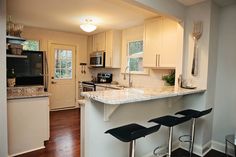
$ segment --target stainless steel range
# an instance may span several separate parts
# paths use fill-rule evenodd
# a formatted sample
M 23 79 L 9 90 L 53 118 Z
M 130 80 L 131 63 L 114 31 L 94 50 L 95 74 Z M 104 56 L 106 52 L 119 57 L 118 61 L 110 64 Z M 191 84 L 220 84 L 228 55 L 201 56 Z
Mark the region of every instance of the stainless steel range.
M 81 87 L 80 87 L 82 92 L 95 91 L 96 91 L 96 84 L 105 83 L 111 83 L 112 81 L 112 74 L 110 73 L 98 73 L 97 76 L 96 81 L 84 81 L 81 83 Z

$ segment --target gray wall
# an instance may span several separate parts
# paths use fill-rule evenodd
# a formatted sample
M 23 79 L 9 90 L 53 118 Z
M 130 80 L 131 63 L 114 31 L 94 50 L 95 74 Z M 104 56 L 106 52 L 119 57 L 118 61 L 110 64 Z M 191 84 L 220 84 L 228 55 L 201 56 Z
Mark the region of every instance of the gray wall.
M 219 34 L 218 50 L 217 71 L 216 83 L 215 102 L 214 116 L 213 131 L 213 140 L 224 144 L 224 138 L 226 134 L 235 133 L 236 131 L 236 121 L 235 123 L 236 115 L 235 113 L 236 111 L 236 71 L 236 21 L 236 5 L 231 6 L 222 8 L 220 17 Z
M 5 37 L 6 31 L 6 0 L 0 0 L 0 65 L 1 63 L 0 70 L 0 156 L 2 157 L 6 157 L 8 156 L 7 137 L 7 119 L 6 92 L 6 35 Z

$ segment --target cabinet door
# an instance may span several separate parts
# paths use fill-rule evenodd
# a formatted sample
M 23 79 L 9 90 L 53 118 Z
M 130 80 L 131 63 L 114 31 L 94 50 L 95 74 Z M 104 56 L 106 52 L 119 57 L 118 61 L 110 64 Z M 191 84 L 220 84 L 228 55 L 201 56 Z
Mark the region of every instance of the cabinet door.
M 106 49 L 105 53 L 106 51 L 105 63 L 105 67 L 112 67 L 112 59 L 113 55 L 112 57 L 113 51 L 113 32 L 111 31 L 107 31 L 106 34 Z
M 87 43 L 87 54 L 88 58 L 87 56 L 88 60 L 88 63 L 90 63 L 90 54 L 94 51 L 93 48 L 93 36 L 88 36 Z
M 158 67 L 159 63 L 158 63 L 160 52 L 161 54 L 162 40 L 162 18 L 157 18 L 157 19 L 150 21 L 145 24 L 144 37 L 144 64 L 143 62 L 144 67 Z
M 104 51 L 105 49 L 105 45 L 106 39 L 105 32 L 101 33 L 100 33 L 93 36 L 93 51 Z
M 176 66 L 177 50 L 177 22 L 170 19 L 164 18 L 163 19 L 163 31 L 162 29 L 163 35 L 162 34 L 163 39 L 163 43 L 161 51 L 159 61 L 160 59 L 160 67 L 174 67 Z
M 7 101 L 8 105 L 8 134 L 9 140 L 8 138 L 9 146 L 9 154 L 17 154 L 30 150 L 37 148 L 44 147 L 43 142 L 49 139 L 49 98 L 47 97 L 42 97 L 40 98 L 17 99 Z M 28 140 L 28 138 L 30 140 L 30 144 Z
M 121 33 L 123 33 L 119 30 L 111 30 L 106 32 L 106 59 L 105 66 L 109 68 L 120 68 L 120 64 L 121 50 L 121 43 L 122 37 Z

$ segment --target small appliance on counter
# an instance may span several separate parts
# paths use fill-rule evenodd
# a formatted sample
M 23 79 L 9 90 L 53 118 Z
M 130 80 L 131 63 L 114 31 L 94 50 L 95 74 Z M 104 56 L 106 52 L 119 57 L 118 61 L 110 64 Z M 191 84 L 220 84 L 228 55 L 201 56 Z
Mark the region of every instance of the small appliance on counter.
M 94 77 L 92 81 L 85 81 L 81 82 L 81 91 L 85 92 L 88 91 L 96 91 L 96 85 L 94 84 L 105 83 L 111 83 L 112 81 L 112 74 L 110 73 L 98 73 L 97 76 L 96 80 Z
M 98 73 L 97 76 L 97 83 L 111 83 L 112 81 L 112 74 L 110 73 Z

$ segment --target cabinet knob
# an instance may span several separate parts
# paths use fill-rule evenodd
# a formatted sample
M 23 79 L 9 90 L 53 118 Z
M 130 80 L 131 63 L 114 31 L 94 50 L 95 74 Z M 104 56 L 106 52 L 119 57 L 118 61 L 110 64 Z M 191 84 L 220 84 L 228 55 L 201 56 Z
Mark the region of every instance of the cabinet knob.
M 56 82 L 55 81 L 51 81 L 52 84 L 56 84 Z

